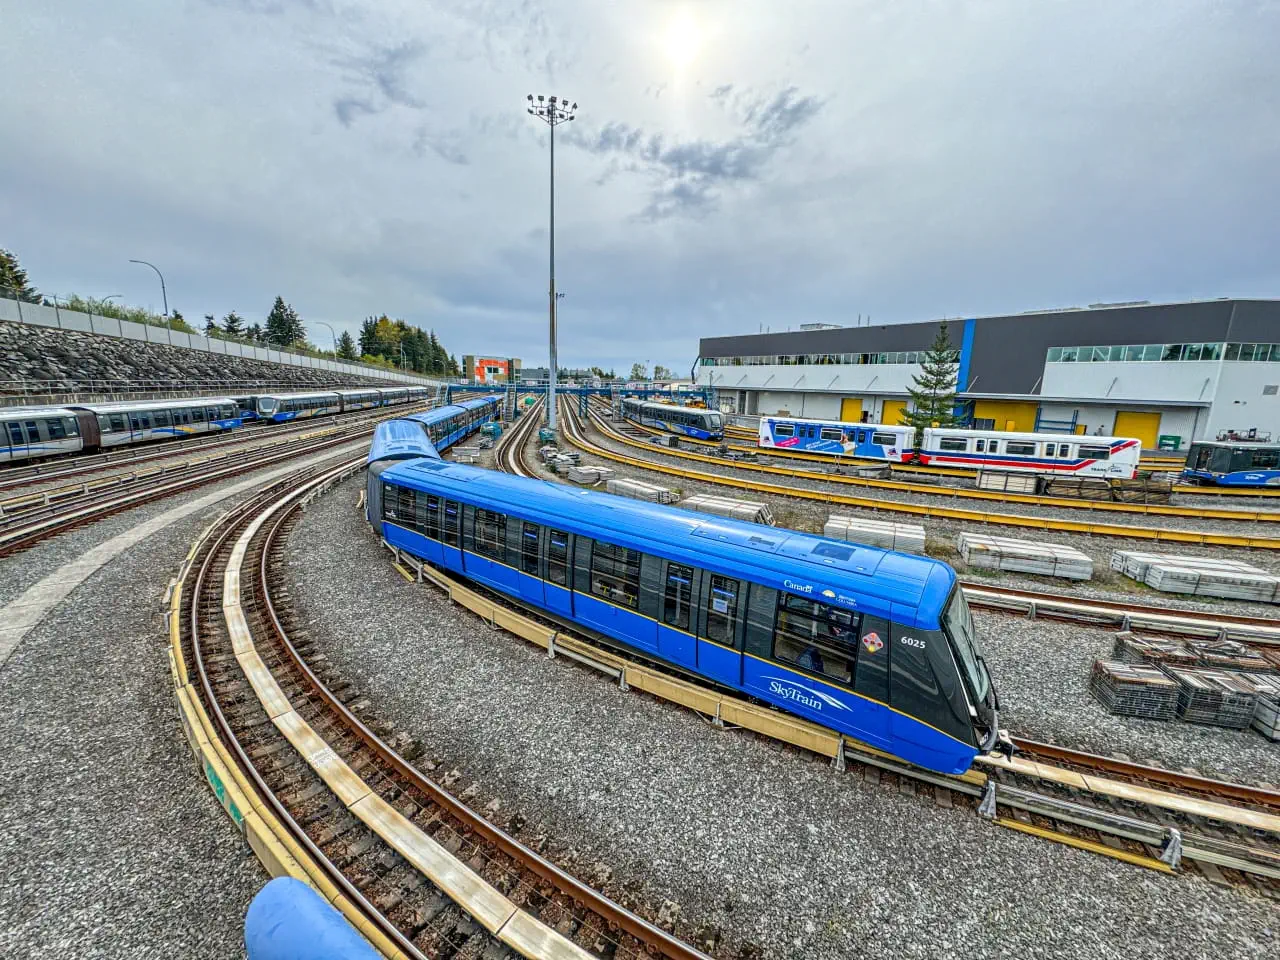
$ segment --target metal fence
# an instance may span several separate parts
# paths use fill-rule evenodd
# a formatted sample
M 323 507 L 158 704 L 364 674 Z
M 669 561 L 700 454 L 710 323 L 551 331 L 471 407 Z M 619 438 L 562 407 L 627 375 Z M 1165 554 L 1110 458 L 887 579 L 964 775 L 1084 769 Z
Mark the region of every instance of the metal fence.
M 165 399 L 205 396 L 225 397 L 231 395 L 284 392 L 293 393 L 326 388 L 290 381 L 258 379 L 187 381 L 179 384 L 169 380 L 148 380 L 74 379 L 32 380 L 0 380 L 0 407 L 17 406 L 61 405 L 71 403 L 102 403 L 115 401 Z M 386 386 L 387 382 L 370 380 L 365 385 Z M 339 384 L 333 389 L 349 389 L 358 384 Z

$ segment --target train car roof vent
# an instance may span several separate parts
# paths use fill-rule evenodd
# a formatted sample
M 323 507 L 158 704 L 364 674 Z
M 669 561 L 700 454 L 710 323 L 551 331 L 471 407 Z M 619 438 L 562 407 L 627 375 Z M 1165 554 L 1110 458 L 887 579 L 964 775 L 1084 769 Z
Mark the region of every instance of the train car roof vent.
M 690 535 L 771 553 L 776 551 L 787 538 L 783 536 L 772 537 L 749 531 L 745 531 L 730 527 L 724 527 L 714 524 L 704 524 L 692 530 Z

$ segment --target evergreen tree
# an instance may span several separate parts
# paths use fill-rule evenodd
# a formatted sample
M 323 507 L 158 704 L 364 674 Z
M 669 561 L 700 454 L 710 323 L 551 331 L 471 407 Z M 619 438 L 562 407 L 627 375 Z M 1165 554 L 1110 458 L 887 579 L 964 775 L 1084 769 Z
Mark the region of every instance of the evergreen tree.
M 289 347 L 305 341 L 305 329 L 302 321 L 292 306 L 284 301 L 281 296 L 277 296 L 271 310 L 266 319 L 266 336 L 276 345 Z
M 339 359 L 350 361 L 356 361 L 359 357 L 356 344 L 350 333 L 344 330 L 339 336 L 337 346 L 337 355 Z
M 644 364 L 638 363 L 633 363 L 630 374 L 629 379 L 634 380 L 648 380 L 648 375 L 647 368 Z
M 954 411 L 959 357 L 948 336 L 947 324 L 943 322 L 932 345 L 921 360 L 921 371 L 913 377 L 913 384 L 908 389 L 911 409 L 903 413 L 899 424 L 914 427 L 914 447 L 917 451 L 923 446 L 923 429 L 933 426 L 953 426 L 960 422 Z
M 366 318 L 362 323 L 359 338 L 359 349 L 361 356 L 378 356 L 376 327 L 378 319 L 371 316 Z
M 171 311 L 165 323 L 170 329 L 187 333 L 196 333 L 196 330 L 186 323 L 183 314 L 179 311 L 175 309 Z
M 204 317 L 205 322 L 204 327 L 204 333 L 206 337 L 214 337 L 221 331 L 213 314 L 205 314 Z
M 42 303 L 43 299 L 39 293 L 30 283 L 26 272 L 20 264 L 16 256 L 7 250 L 0 248 L 0 297 L 11 298 L 32 303 Z
M 254 343 L 263 343 L 264 333 L 261 324 L 255 322 L 249 326 L 245 332 L 246 339 Z
M 224 316 L 222 326 L 228 336 L 237 337 L 241 337 L 245 336 L 245 331 L 243 325 L 243 319 L 233 310 Z

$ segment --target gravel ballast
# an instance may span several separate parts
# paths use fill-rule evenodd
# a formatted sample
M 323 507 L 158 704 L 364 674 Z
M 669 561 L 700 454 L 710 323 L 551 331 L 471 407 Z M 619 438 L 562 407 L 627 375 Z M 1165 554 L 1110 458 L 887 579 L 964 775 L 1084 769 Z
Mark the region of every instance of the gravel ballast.
M 0 672 L 0 871 L 6 879 L 0 891 L 0 957 L 231 958 L 243 955 L 242 922 L 247 903 L 267 878 L 203 780 L 184 739 L 175 709 L 165 647 L 163 592 L 192 540 L 220 509 L 216 506 L 180 522 L 131 549 L 90 578 L 27 635 Z M 24 559 L 25 555 L 2 562 L 6 580 Z M 107 523 L 131 523 L 128 514 Z
M 629 691 L 492 629 L 427 587 L 403 581 L 355 507 L 359 479 L 346 483 L 311 507 L 289 540 L 291 595 L 313 641 L 371 701 L 373 712 L 418 738 L 438 772 L 459 771 L 454 790 L 471 792 L 476 807 L 497 798 L 503 815 L 519 810 L 534 832 L 546 833 L 556 857 L 587 877 L 604 863 L 617 883 L 655 904 L 669 899 L 695 928 L 705 924 L 726 932 L 725 947 L 758 946 L 767 957 L 1140 957 L 1264 955 L 1280 930 L 1275 904 L 1187 876 L 1167 877 L 988 825 L 967 808 L 943 810 L 928 800 L 832 771 L 827 764 L 742 733 L 718 731 L 691 713 Z M 993 646 L 992 657 L 1017 653 Z

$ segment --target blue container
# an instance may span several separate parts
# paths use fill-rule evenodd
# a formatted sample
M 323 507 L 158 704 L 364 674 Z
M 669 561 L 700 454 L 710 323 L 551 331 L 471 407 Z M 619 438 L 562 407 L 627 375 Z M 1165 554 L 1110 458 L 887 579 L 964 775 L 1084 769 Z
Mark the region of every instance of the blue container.
M 245 924 L 245 944 L 249 960 L 381 960 L 380 956 L 343 916 L 307 884 L 289 877 L 272 879 L 255 897 L 247 912 Z

